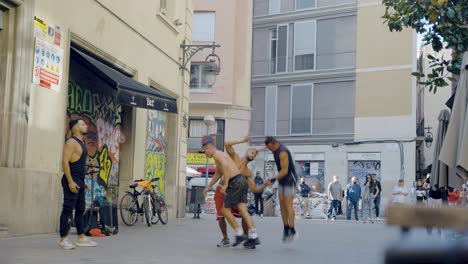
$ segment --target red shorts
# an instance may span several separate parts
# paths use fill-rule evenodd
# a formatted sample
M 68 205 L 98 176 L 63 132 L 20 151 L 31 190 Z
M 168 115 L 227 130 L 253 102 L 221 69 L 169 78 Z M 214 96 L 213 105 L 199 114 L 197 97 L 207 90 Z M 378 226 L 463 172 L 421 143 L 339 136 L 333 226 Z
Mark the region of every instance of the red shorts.
M 221 188 L 219 185 L 216 189 L 214 197 L 215 204 L 216 210 L 217 219 L 220 218 L 224 218 L 224 216 L 222 212 L 224 201 L 224 199 L 225 195 L 221 193 Z M 240 218 L 241 218 L 241 216 L 238 210 L 239 209 L 231 209 L 231 211 L 235 217 Z

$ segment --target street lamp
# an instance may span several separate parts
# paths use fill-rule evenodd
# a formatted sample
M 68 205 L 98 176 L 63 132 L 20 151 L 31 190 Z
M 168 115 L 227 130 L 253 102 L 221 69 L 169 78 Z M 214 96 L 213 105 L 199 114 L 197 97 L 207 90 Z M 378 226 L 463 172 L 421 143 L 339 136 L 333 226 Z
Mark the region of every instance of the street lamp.
M 212 44 L 186 44 L 185 39 L 180 46 L 183 50 L 182 59 L 182 64 L 179 66 L 182 71 L 182 75 L 184 75 L 185 70 L 188 70 L 187 67 L 188 64 L 196 53 L 205 49 L 212 49 L 212 52 L 205 59 L 206 65 L 205 76 L 208 80 L 208 84 L 213 85 L 216 79 L 216 76 L 219 75 L 221 68 L 221 61 L 219 56 L 215 52 L 216 48 L 220 48 L 220 45 L 213 42 Z
M 206 125 L 206 135 L 209 136 L 209 130 L 210 126 L 214 125 L 216 122 L 214 116 L 210 115 L 206 115 L 203 120 L 205 125 Z M 208 186 L 208 166 L 209 160 L 207 156 L 206 158 L 206 163 L 205 180 L 205 187 Z

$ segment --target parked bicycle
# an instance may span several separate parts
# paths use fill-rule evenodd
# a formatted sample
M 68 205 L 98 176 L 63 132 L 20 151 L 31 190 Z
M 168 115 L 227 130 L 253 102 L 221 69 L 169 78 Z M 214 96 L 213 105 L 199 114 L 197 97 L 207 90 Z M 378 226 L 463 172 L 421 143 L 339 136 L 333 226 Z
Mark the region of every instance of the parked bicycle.
M 155 182 L 159 181 L 159 178 L 154 178 L 150 180 L 134 180 L 135 183 L 129 186 L 129 188 L 133 189 L 133 192 L 128 192 L 121 198 L 120 207 L 120 212 L 122 220 L 127 226 L 131 226 L 135 224 L 139 215 L 144 216 L 145 219 L 148 226 L 160 222 L 165 225 L 168 221 L 168 211 L 163 198 L 159 191 L 159 185 Z M 141 206 L 138 197 L 142 196 L 143 201 Z M 144 188 L 140 191 L 137 190 L 137 187 Z

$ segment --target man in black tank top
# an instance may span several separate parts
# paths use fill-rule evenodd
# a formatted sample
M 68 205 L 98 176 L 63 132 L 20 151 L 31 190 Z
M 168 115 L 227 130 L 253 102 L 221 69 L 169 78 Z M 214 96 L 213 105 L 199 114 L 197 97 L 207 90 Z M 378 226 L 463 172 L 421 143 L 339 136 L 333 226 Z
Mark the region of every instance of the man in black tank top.
M 281 215 L 284 227 L 283 238 L 283 242 L 287 242 L 298 238 L 298 235 L 295 229 L 295 222 L 294 224 L 295 216 L 293 206 L 293 201 L 296 194 L 297 187 L 297 174 L 296 174 L 294 161 L 288 148 L 279 142 L 276 138 L 270 136 L 265 139 L 265 144 L 268 149 L 273 152 L 278 174 L 275 178 L 269 180 L 270 182 L 278 180 L 278 190 L 280 202 Z
M 69 128 L 72 133 L 72 137 L 67 140 L 64 146 L 63 153 L 63 168 L 64 174 L 61 181 L 63 189 L 63 209 L 60 218 L 60 238 L 59 246 L 64 249 L 72 249 L 76 246 L 87 247 L 94 247 L 98 244 L 92 241 L 85 236 L 84 231 L 85 227 L 84 223 L 85 199 L 85 180 L 87 152 L 86 146 L 83 141 L 83 137 L 87 132 L 87 126 L 83 120 L 79 119 L 74 119 L 69 122 Z M 74 246 L 67 238 L 69 229 L 69 220 L 72 215 L 74 209 L 75 211 L 75 224 L 79 238 Z

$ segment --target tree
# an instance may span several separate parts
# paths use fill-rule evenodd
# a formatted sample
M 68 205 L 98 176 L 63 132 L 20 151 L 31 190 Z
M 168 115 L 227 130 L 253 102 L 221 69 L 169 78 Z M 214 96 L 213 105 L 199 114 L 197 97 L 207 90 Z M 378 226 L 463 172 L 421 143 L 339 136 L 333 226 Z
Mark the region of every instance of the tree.
M 402 31 L 403 27 L 415 29 L 417 33 L 422 34 L 423 38 L 424 44 L 431 44 L 436 53 L 444 48 L 443 43 L 446 43 L 445 48 L 453 50 L 451 58 L 443 58 L 439 59 L 429 54 L 427 56 L 430 61 L 431 72 L 426 76 L 423 73 L 417 72 L 412 73 L 416 78 L 427 77 L 427 80 L 419 83 L 429 87 L 429 91 L 436 92 L 438 87 L 443 87 L 448 86 L 446 79 L 456 82 L 456 78 L 447 77 L 449 73 L 459 76 L 463 55 L 468 49 L 468 0 L 383 0 L 383 4 L 387 7 L 383 18 L 391 31 Z

